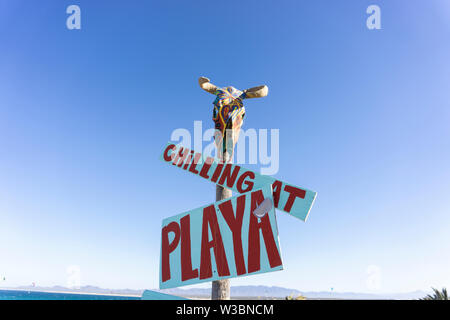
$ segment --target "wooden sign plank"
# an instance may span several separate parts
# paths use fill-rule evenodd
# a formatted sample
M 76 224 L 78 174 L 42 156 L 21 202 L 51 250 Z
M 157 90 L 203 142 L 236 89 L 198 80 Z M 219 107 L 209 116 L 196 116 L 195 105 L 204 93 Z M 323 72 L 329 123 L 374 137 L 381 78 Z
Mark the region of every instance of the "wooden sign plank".
M 273 190 L 274 204 L 276 208 L 304 221 L 306 220 L 316 197 L 317 193 L 313 191 L 295 186 L 276 179 L 272 177 L 263 175 L 234 164 L 228 163 L 224 164 L 211 157 L 205 157 L 200 153 L 172 143 L 168 143 L 161 156 L 161 160 L 183 170 L 225 187 L 229 188 L 236 192 L 243 193 L 261 188 L 267 184 L 272 184 Z
M 160 270 L 160 289 L 169 288 L 229 278 L 282 270 L 282 263 L 278 238 L 278 233 L 274 206 L 261 219 L 251 213 L 267 198 L 273 199 L 271 184 L 266 184 L 265 188 L 255 190 L 224 200 L 165 219 L 162 224 Z

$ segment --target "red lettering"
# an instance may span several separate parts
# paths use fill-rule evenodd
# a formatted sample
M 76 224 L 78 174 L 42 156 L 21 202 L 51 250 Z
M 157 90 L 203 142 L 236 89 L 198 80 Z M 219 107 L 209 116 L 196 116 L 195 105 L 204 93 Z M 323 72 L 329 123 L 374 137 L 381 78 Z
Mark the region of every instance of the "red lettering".
M 213 248 L 219 277 L 220 276 L 226 276 L 230 275 L 223 243 L 218 223 L 214 204 L 203 209 L 202 239 L 201 248 L 200 277 L 200 279 L 204 279 L 212 277 L 211 260 L 211 254 L 210 249 Z M 212 240 L 209 242 L 209 229 L 211 230 Z
M 227 183 L 228 188 L 232 188 L 236 180 L 238 174 L 240 170 L 240 166 L 235 166 L 235 167 L 232 173 L 231 172 L 232 164 L 226 164 L 225 168 L 219 181 L 218 184 L 223 185 L 224 185 L 226 179 Z
M 161 260 L 162 264 L 161 266 L 162 278 L 162 282 L 168 281 L 171 277 L 170 270 L 170 253 L 173 252 L 178 245 L 180 238 L 180 227 L 177 222 L 172 222 L 165 226 L 162 230 L 162 241 Z M 170 244 L 169 242 L 169 235 L 168 237 L 169 232 L 173 232 L 175 234 L 174 238 Z
M 217 181 L 219 177 L 221 172 L 224 165 L 223 163 L 219 163 L 216 168 L 211 179 L 212 182 L 216 183 L 216 181 Z
M 193 279 L 198 277 L 198 269 L 192 269 L 191 247 L 190 228 L 190 215 L 187 215 L 180 219 L 181 231 L 181 265 L 182 281 Z
M 180 167 L 182 166 L 184 161 L 189 153 L 190 150 L 186 148 L 180 147 L 180 148 L 177 153 L 177 154 L 172 162 L 173 165 L 177 165 L 177 161 L 178 163 L 178 167 Z
M 229 227 L 232 232 L 234 252 L 237 275 L 241 275 L 246 273 L 246 269 L 244 259 L 243 251 L 241 234 L 242 230 L 243 219 L 245 207 L 245 199 L 246 195 L 245 194 L 237 198 L 236 216 L 234 213 L 231 200 L 224 202 L 219 205 L 219 208 Z
M 268 213 L 261 218 L 258 218 L 252 213 L 263 200 L 264 202 L 264 196 L 261 190 L 259 190 L 251 193 L 251 210 L 249 227 L 248 252 L 248 273 L 255 272 L 260 270 L 260 231 L 261 229 L 269 261 L 270 267 L 273 268 L 282 264 L 280 255 L 277 248 L 275 240 L 273 236 L 272 229 Z
M 291 210 L 294 202 L 297 197 L 305 199 L 306 191 L 292 186 L 286 185 L 284 189 L 284 191 L 286 191 L 290 193 L 289 197 L 285 205 L 284 210 L 285 211 L 289 213 Z
M 255 176 L 254 172 L 250 171 L 247 171 L 241 175 L 238 180 L 236 186 L 238 192 L 240 193 L 244 193 L 252 190 L 254 183 L 251 181 L 245 181 L 245 180 L 248 176 L 250 179 L 254 179 L 256 177 Z M 242 188 L 242 184 L 244 183 L 247 187 L 244 189 Z
M 204 178 L 207 179 L 209 179 L 208 173 L 211 166 L 214 161 L 214 159 L 210 157 L 207 157 L 199 175 Z
M 274 205 L 277 209 L 281 192 L 282 188 L 282 182 L 277 180 L 277 181 L 274 182 L 272 186 L 273 190 L 273 193 Z
M 190 163 L 192 159 L 193 154 L 194 156 L 194 152 L 195 151 L 191 150 L 189 156 L 188 155 L 186 162 L 185 160 L 185 164 L 183 168 L 185 170 L 186 170 L 190 164 Z
M 197 174 L 199 173 L 196 169 L 197 164 L 200 159 L 202 156 L 202 154 L 200 153 L 196 153 L 194 157 L 194 159 L 189 169 L 189 171 L 195 174 Z
M 172 161 L 173 155 L 173 153 L 172 152 L 169 156 L 169 151 L 172 151 L 177 148 L 176 147 L 174 144 L 172 144 L 168 146 L 167 147 L 164 152 L 163 156 L 164 160 L 168 162 L 171 161 Z

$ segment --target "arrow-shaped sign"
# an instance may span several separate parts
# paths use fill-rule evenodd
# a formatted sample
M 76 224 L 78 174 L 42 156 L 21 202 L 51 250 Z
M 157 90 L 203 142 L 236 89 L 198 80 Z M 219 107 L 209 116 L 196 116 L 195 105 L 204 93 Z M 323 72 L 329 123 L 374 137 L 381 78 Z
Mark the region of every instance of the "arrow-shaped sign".
M 205 157 L 200 153 L 172 143 L 168 143 L 161 156 L 161 160 L 185 171 L 201 177 L 214 183 L 233 190 L 239 193 L 243 193 L 262 188 L 267 184 L 271 184 L 273 189 L 273 196 L 274 204 L 276 208 L 304 221 L 306 220 L 317 194 L 316 192 L 295 186 L 276 179 L 269 176 L 266 176 L 231 163 L 221 163 L 217 159 L 210 157 Z

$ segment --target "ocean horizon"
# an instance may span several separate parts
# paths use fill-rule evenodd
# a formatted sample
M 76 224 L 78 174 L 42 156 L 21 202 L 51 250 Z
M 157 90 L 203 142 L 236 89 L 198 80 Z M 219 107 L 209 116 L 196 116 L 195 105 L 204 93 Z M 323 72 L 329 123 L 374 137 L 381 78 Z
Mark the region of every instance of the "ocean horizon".
M 0 300 L 141 300 L 141 297 L 135 296 L 112 295 L 102 294 L 80 293 L 54 292 L 39 291 L 27 290 L 15 290 L 17 289 L 8 290 L 0 289 Z

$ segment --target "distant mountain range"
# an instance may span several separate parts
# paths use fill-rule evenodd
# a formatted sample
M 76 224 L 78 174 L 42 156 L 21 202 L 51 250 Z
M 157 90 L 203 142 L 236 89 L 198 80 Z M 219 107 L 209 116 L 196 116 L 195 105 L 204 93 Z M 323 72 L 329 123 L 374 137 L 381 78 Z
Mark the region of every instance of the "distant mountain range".
M 364 293 L 342 292 L 307 292 L 280 287 L 258 286 L 232 286 L 230 293 L 232 297 L 247 297 L 267 299 L 268 298 L 284 298 L 291 295 L 295 296 L 300 295 L 310 299 L 365 299 L 384 299 L 407 300 L 423 298 L 428 293 L 421 291 L 417 291 L 408 293 L 390 294 L 372 294 Z M 211 288 L 194 288 L 190 289 L 172 288 L 174 289 L 156 290 L 161 292 L 175 295 L 189 297 L 187 296 L 210 297 Z
M 302 295 L 309 299 L 377 299 L 384 299 L 405 300 L 418 299 L 426 296 L 427 292 L 417 291 L 408 293 L 390 294 L 374 294 L 364 293 L 342 292 L 303 292 L 298 290 L 272 286 L 231 286 L 231 294 L 232 298 L 262 299 L 283 299 L 288 296 Z M 22 290 L 37 291 L 60 292 L 87 293 L 108 294 L 132 296 L 141 296 L 144 290 L 124 289 L 106 289 L 93 286 L 84 286 L 79 289 L 68 288 L 60 286 L 46 287 L 39 287 L 24 286 L 13 288 L 3 288 L 7 290 Z M 188 289 L 174 288 L 161 290 L 153 289 L 155 291 L 179 296 L 188 297 L 204 298 L 208 299 L 212 290 L 208 288 L 192 288 Z

